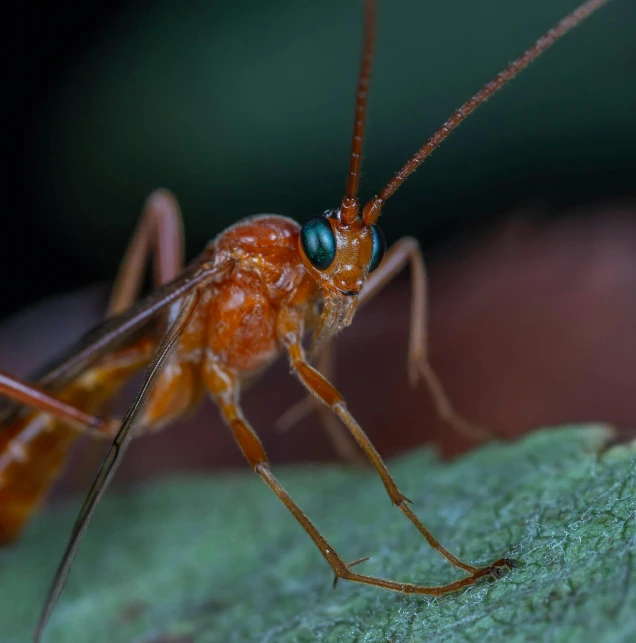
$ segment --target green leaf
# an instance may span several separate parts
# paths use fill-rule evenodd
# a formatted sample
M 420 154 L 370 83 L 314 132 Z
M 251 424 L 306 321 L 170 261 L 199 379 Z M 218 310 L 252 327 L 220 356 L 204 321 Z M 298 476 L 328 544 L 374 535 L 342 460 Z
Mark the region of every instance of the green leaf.
M 496 582 L 486 581 L 461 592 L 436 599 L 401 595 L 341 581 L 334 592 L 331 572 L 311 542 L 280 503 L 255 476 L 248 474 L 180 478 L 106 498 L 90 528 L 67 587 L 44 638 L 49 642 L 130 643 L 299 642 L 540 641 L 636 641 L 636 588 L 632 575 L 636 498 L 635 452 L 632 446 L 605 447 L 612 433 L 605 427 L 595 426 L 540 431 L 517 443 L 489 446 L 450 463 L 439 463 L 431 451 L 419 451 L 389 463 L 392 471 L 417 512 L 445 546 L 466 560 L 482 564 L 504 555 L 516 558 L 521 566 Z M 426 545 L 415 529 L 388 500 L 379 480 L 371 472 L 335 467 L 302 467 L 279 470 L 282 482 L 346 560 L 372 556 L 358 568 L 365 573 L 425 584 L 440 584 L 462 576 Z M 3 643 L 27 641 L 69 531 L 77 506 L 40 515 L 20 543 L 0 555 L 0 630 Z

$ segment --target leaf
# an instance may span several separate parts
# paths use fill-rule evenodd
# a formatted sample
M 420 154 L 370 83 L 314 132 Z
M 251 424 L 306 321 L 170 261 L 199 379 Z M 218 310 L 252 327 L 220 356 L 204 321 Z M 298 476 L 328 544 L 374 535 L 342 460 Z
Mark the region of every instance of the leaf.
M 597 426 L 542 430 L 517 443 L 491 445 L 451 463 L 439 463 L 430 450 L 415 452 L 390 463 L 393 473 L 419 515 L 445 545 L 466 560 L 484 564 L 504 555 L 516 558 L 522 566 L 495 582 L 487 582 L 438 599 L 402 595 L 342 581 L 334 592 L 331 572 L 308 538 L 273 495 L 251 474 L 185 478 L 157 483 L 106 499 L 93 521 L 66 590 L 47 631 L 46 642 L 130 643 L 301 642 L 530 641 L 636 641 L 636 586 L 633 580 L 636 495 L 636 454 L 632 445 L 605 448 L 611 435 L 608 428 Z M 282 482 L 346 560 L 373 557 L 359 567 L 366 573 L 429 584 L 446 582 L 461 575 L 426 545 L 413 527 L 388 500 L 376 476 L 368 471 L 306 466 L 278 471 Z M 0 555 L 0 625 L 3 643 L 27 641 L 76 512 L 76 504 L 40 516 L 20 543 Z

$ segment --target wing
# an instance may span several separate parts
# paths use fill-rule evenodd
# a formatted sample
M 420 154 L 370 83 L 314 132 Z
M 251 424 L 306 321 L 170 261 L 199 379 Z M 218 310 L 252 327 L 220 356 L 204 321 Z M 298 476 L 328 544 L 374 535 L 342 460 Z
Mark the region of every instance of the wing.
M 211 281 L 216 275 L 218 268 L 207 267 L 203 263 L 190 267 L 173 281 L 158 288 L 123 313 L 109 319 L 86 334 L 59 357 L 44 367 L 36 377 L 39 384 L 53 390 L 61 388 L 70 382 L 88 366 L 107 353 L 121 346 L 169 306 L 205 281 Z
M 195 290 L 187 294 L 178 317 L 160 343 L 146 372 L 140 389 L 124 418 L 120 429 L 107 453 L 94 482 L 81 509 L 72 531 L 70 539 L 51 586 L 34 635 L 34 641 L 38 643 L 55 605 L 67 581 L 76 553 L 96 507 L 112 478 L 132 438 L 135 421 L 143 407 L 145 401 L 171 352 L 195 311 L 199 298 L 199 291 Z
M 32 378 L 41 386 L 52 391 L 60 390 L 71 382 L 89 366 L 106 354 L 136 339 L 138 333 L 143 330 L 162 312 L 169 306 L 205 282 L 212 282 L 221 276 L 227 269 L 227 265 L 214 265 L 199 259 L 174 280 L 158 288 L 123 313 L 109 319 L 85 335 L 55 360 L 46 365 Z M 10 404 L 0 411 L 0 425 L 9 422 L 21 407 L 17 404 Z

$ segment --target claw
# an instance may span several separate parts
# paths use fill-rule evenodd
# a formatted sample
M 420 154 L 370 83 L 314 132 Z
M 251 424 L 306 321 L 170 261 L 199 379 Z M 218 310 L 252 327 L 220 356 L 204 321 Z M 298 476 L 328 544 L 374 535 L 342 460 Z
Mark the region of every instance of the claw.
M 506 568 L 509 570 L 515 569 L 519 567 L 519 564 L 513 559 L 506 558 L 502 558 L 492 563 L 488 569 L 488 572 L 493 579 L 499 579 L 505 574 L 502 568 Z
M 519 564 L 516 560 L 512 559 L 504 558 L 503 563 L 507 568 L 511 570 L 514 569 L 519 568 Z
M 518 568 L 520 564 L 516 560 L 508 558 L 503 558 L 494 562 L 491 566 L 500 568 L 505 567 L 510 570 Z

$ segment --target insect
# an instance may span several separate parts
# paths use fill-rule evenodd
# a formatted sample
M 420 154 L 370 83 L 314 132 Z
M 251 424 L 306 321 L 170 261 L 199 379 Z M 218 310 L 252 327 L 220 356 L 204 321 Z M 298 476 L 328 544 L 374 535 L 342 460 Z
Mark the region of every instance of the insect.
M 340 206 L 301 224 L 282 216 L 264 215 L 246 218 L 218 235 L 192 264 L 183 269 L 181 216 L 175 198 L 162 190 L 149 197 L 117 278 L 109 307 L 109 320 L 84 338 L 33 384 L 0 373 L 0 392 L 33 411 L 14 410 L 5 420 L 0 440 L 0 537 L 6 542 L 14 538 L 57 474 L 70 446 L 81 431 L 114 439 L 78 517 L 37 626 L 35 638 L 38 642 L 68 577 L 79 543 L 133 436 L 160 429 L 193 408 L 207 392 L 212 397 L 251 467 L 282 501 L 315 544 L 338 578 L 404 593 L 440 595 L 464 588 L 487 576 L 497 578 L 517 563 L 503 557 L 482 568 L 463 562 L 442 546 L 413 512 L 371 442 L 348 409 L 342 396 L 305 354 L 304 335 L 312 331 L 311 356 L 324 359 L 337 332 L 351 324 L 357 308 L 378 292 L 408 263 L 413 273 L 413 307 L 409 357 L 411 379 L 424 378 L 442 402 L 447 403 L 425 357 L 425 273 L 417 241 L 405 237 L 388 250 L 377 222 L 385 204 L 414 170 L 468 115 L 568 31 L 609 0 L 586 0 L 458 109 L 387 184 L 362 209 L 357 198 L 369 81 L 375 36 L 375 7 L 372 0 L 366 0 L 364 46 L 357 93 L 352 149 L 345 194 Z M 363 559 L 348 563 L 341 558 L 274 476 L 259 438 L 241 411 L 240 386 L 262 372 L 281 352 L 286 354 L 294 373 L 317 400 L 346 428 L 382 479 L 391 500 L 432 547 L 467 575 L 459 581 L 431 587 L 368 576 L 353 570 Z M 145 367 L 144 380 L 123 420 L 103 419 L 97 415 L 132 375 Z M 154 251 L 157 290 L 136 304 L 147 259 Z

